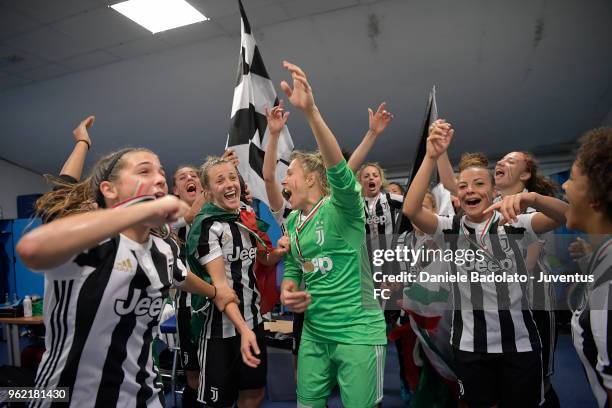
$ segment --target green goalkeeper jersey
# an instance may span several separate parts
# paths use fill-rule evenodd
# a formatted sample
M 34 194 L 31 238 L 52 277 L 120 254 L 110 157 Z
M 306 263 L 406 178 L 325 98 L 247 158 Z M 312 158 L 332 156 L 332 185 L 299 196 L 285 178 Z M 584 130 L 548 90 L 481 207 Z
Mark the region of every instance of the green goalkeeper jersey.
M 288 217 L 287 230 L 291 243 L 291 250 L 285 257 L 285 270 L 284 279 L 292 279 L 299 285 L 303 278 L 306 289 L 312 296 L 312 302 L 307 309 L 302 337 L 316 342 L 374 345 L 387 344 L 383 312 L 374 297 L 374 289 L 365 239 L 365 220 L 361 188 L 345 160 L 326 171 L 332 194 L 322 198 L 307 215 L 295 210 Z

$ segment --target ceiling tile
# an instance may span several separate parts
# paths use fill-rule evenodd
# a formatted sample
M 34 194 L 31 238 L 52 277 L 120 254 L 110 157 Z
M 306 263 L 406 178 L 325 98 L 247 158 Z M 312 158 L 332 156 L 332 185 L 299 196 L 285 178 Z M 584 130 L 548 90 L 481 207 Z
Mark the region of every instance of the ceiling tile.
M 48 27 L 44 27 L 4 41 L 10 47 L 16 48 L 52 61 L 57 61 L 89 51 L 91 48 L 84 40 L 77 37 L 72 37 Z
M 19 76 L 27 80 L 37 81 L 44 80 L 63 75 L 68 73 L 69 71 L 65 68 L 56 64 L 47 64 L 47 65 L 37 68 L 19 73 Z
M 237 1 L 219 0 L 187 0 L 191 5 L 199 11 L 206 16 L 211 19 L 229 15 L 238 12 L 238 5 Z
M 28 70 L 47 64 L 48 61 L 23 51 L 14 49 L 10 47 L 0 45 L 0 70 L 7 73 L 17 73 L 26 70 Z
M 10 37 L 29 31 L 41 25 L 37 21 L 14 10 L 5 5 L 7 3 L 0 3 L 0 40 L 6 39 Z
M 353 6 L 358 5 L 357 0 L 336 0 L 332 1 L 326 0 L 311 0 L 307 1 L 297 0 L 289 1 L 281 3 L 281 7 L 284 8 L 288 15 L 293 18 L 324 13 Z
M 42 23 L 48 23 L 63 19 L 80 13 L 86 10 L 102 6 L 93 1 L 87 0 L 63 0 L 59 1 L 39 0 L 20 0 L 12 2 L 12 7 L 26 15 Z
M 90 49 L 104 48 L 110 46 L 115 45 L 146 36 L 151 34 L 146 29 L 112 9 L 107 7 L 102 7 L 92 11 L 82 13 L 76 16 L 59 22 L 51 26 L 66 34 L 80 39 L 86 43 Z
M 120 44 L 120 45 L 108 48 L 105 50 L 116 56 L 123 58 L 131 58 L 140 55 L 154 53 L 160 51 L 169 47 L 170 45 L 166 42 L 163 39 L 160 35 L 152 35 L 132 41 Z
M 105 51 L 97 51 L 88 53 L 74 57 L 61 61 L 61 65 L 71 70 L 77 71 L 94 68 L 111 63 L 115 62 L 119 60 L 116 56 L 109 53 Z
M 0 91 L 3 90 L 15 87 L 26 84 L 26 83 L 30 82 L 29 80 L 25 79 L 15 76 L 4 74 L 5 73 L 0 73 Z
M 226 34 L 218 26 L 210 21 L 201 22 L 173 29 L 156 34 L 154 36 L 159 36 L 165 41 L 171 45 L 178 46 L 204 40 Z

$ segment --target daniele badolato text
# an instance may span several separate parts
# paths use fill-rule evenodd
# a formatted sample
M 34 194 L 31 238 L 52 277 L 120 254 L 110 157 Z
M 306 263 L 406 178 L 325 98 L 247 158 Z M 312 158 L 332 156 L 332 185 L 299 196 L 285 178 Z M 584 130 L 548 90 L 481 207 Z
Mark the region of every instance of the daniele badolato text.
M 518 273 L 513 261 L 509 258 L 499 259 L 492 258 L 482 250 L 462 249 L 453 250 L 449 249 L 411 249 L 398 247 L 394 249 L 380 249 L 372 251 L 373 279 L 377 284 L 396 283 L 411 284 L 416 282 L 423 283 L 525 283 L 531 280 L 538 282 L 557 283 L 594 283 L 593 275 L 573 274 L 551 274 L 544 272 L 539 272 L 535 275 Z M 435 263 L 443 263 L 442 272 L 433 272 L 419 265 L 431 265 Z M 381 290 L 375 289 L 374 297 L 378 298 L 383 296 Z M 456 265 L 455 272 L 450 272 L 448 266 L 451 262 Z M 390 263 L 392 267 L 387 269 L 383 266 Z

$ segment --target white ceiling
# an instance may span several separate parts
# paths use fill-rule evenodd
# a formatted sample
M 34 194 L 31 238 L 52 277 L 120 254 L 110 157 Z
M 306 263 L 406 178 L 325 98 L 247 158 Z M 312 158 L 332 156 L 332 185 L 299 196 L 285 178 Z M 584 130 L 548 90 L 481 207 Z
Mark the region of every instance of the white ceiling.
M 367 127 L 367 109 L 385 100 L 396 118 L 371 155 L 389 169 L 407 168 L 415 149 L 429 89 L 436 84 L 439 115 L 453 122 L 457 130 L 451 154 L 479 149 L 493 156 L 515 148 L 543 153 L 564 151 L 585 130 L 600 125 L 612 109 L 612 2 L 608 0 L 506 0 L 429 0 L 243 0 L 267 68 L 275 83 L 287 77 L 280 65 L 282 58 L 300 64 L 308 74 L 319 106 L 343 146 L 354 149 Z M 156 151 L 170 171 L 181 162 L 199 163 L 206 155 L 220 153 L 225 143 L 240 45 L 240 21 L 235 0 L 188 0 L 212 20 L 154 35 L 107 7 L 109 0 L 0 0 L 0 157 L 42 173 L 58 171 L 72 146 L 71 130 L 87 114 L 98 116 L 91 132 L 94 146 L 91 161 L 102 154 L 126 145 L 144 145 Z M 314 144 L 301 115 L 295 111 L 288 123 L 297 148 L 312 148 Z

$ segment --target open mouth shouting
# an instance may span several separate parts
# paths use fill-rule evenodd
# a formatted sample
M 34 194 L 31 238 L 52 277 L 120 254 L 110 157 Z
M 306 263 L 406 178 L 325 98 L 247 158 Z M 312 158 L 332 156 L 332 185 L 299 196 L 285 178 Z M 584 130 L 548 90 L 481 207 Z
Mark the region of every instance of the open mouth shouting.
M 464 204 L 466 209 L 473 209 L 479 206 L 479 205 L 482 201 L 482 199 L 477 197 L 470 197 L 464 199 Z
M 292 193 L 287 188 L 283 188 L 282 192 L 281 190 L 282 196 L 283 196 L 285 200 L 290 201 L 290 200 Z

